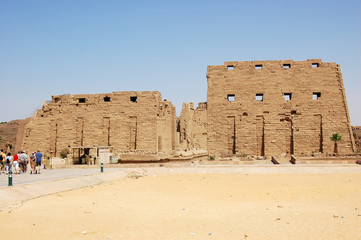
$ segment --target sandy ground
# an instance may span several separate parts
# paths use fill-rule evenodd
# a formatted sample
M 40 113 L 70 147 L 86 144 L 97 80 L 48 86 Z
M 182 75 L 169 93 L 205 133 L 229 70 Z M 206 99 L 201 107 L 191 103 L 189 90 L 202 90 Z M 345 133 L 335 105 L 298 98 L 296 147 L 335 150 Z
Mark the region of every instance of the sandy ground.
M 11 207 L 0 212 L 0 227 L 1 239 L 140 239 L 144 240 L 155 239 L 273 239 L 361 239 L 361 174 L 349 173 L 316 174 L 151 174 L 137 179 L 126 177 L 113 182 L 66 192 L 46 196 L 24 202 L 20 205 Z

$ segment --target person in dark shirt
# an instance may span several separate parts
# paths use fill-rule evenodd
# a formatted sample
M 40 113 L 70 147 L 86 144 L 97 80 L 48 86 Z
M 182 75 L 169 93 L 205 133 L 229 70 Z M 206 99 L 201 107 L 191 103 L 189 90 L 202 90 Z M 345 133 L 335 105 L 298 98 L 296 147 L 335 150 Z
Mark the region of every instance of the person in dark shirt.
M 36 173 L 34 174 L 40 174 L 41 164 L 43 156 L 41 152 L 38 150 L 35 155 L 36 159 L 36 166 L 38 166 L 38 170 L 34 172 Z

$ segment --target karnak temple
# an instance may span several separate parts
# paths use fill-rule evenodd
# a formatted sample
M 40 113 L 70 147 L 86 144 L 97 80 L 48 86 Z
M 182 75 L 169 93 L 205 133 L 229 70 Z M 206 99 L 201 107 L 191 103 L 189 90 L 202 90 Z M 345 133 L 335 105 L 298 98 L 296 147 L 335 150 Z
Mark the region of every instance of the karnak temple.
M 175 107 L 170 101 L 163 99 L 159 91 L 132 91 L 95 94 L 56 95 L 31 117 L 22 121 L 17 127 L 13 146 L 15 151 L 22 149 L 29 152 L 39 150 L 51 157 L 60 157 L 63 150 L 75 158 L 85 154 L 98 157 L 100 151 L 106 150 L 116 162 L 127 161 L 150 161 L 173 160 L 196 156 L 203 156 L 216 159 L 251 156 L 257 159 L 266 159 L 272 156 L 328 156 L 334 154 L 335 144 L 330 138 L 333 133 L 339 133 L 343 139 L 337 143 L 337 153 L 342 155 L 353 154 L 357 151 L 350 119 L 340 66 L 335 63 L 328 63 L 318 59 L 311 59 L 306 61 L 283 60 L 279 61 L 238 61 L 226 62 L 222 65 L 208 66 L 207 73 L 208 89 L 206 102 L 199 103 L 197 107 L 190 103 L 184 103 L 179 117 L 177 117 Z

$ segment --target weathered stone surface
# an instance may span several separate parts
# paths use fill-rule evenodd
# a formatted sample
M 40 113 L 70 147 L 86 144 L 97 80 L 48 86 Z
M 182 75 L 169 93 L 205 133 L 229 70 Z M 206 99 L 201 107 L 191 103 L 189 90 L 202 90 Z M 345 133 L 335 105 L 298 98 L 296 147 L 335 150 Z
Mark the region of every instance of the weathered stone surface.
M 354 139 L 355 141 L 356 151 L 359 153 L 361 150 L 361 127 L 359 126 L 355 127 L 352 127 Z
M 26 126 L 24 133 L 18 132 L 23 138 L 22 148 L 30 152 L 38 149 L 51 156 L 59 156 L 60 151 L 70 146 L 113 146 L 114 154 L 121 159 L 130 160 L 165 159 L 169 156 L 178 157 L 190 157 L 198 149 L 208 150 L 209 155 L 228 157 L 249 156 L 267 158 L 273 155 L 278 159 L 284 158 L 290 160 L 290 155 L 301 156 L 320 156 L 334 153 L 334 144 L 329 137 L 336 132 L 342 135 L 342 140 L 338 144 L 338 152 L 343 155 L 356 151 L 340 67 L 337 63 L 326 63 L 317 58 L 305 61 L 295 61 L 291 60 L 275 61 L 226 62 L 222 65 L 208 67 L 207 74 L 208 84 L 207 103 L 200 103 L 195 110 L 192 103 L 184 103 L 181 114 L 177 121 L 174 105 L 166 100 L 162 101 L 160 92 L 116 92 L 104 94 L 62 95 L 52 97 L 52 101 L 46 104 L 31 118 Z
M 27 123 L 29 119 L 26 119 L 22 120 L 15 120 L 5 123 L 1 123 L 0 126 L 0 134 L 1 138 L 0 145 L 0 149 L 7 150 L 9 149 L 6 145 L 7 144 L 11 144 L 12 148 L 11 147 L 10 151 L 13 155 L 14 153 L 22 150 L 21 147 L 25 126 Z
M 194 110 L 193 103 L 183 103 L 182 111 L 179 120 L 180 141 L 180 146 L 183 150 L 196 148 L 197 149 L 207 149 L 207 103 L 199 103 L 198 108 Z
M 290 60 L 274 61 L 225 62 L 224 65 L 209 66 L 207 71 L 208 85 L 207 107 L 208 113 L 208 150 L 210 154 L 223 155 L 243 154 L 266 155 L 294 154 L 299 155 L 310 155 L 314 152 L 333 153 L 334 143 L 329 139 L 333 132 L 337 132 L 342 135 L 343 140 L 338 143 L 339 153 L 351 153 L 354 149 L 354 143 L 340 66 L 334 63 L 325 63 L 318 59 L 304 61 L 294 61 Z
M 128 155 L 128 154 L 149 156 L 150 155 L 155 155 L 159 152 L 170 153 L 175 147 L 176 118 L 174 105 L 167 101 L 162 101 L 160 92 L 117 92 L 102 94 L 65 95 L 53 96 L 51 101 L 43 106 L 30 120 L 26 127 L 23 143 L 23 148 L 28 151 L 34 151 L 38 149 L 49 156 L 59 156 L 60 151 L 71 146 L 112 146 L 114 150 L 114 155 Z

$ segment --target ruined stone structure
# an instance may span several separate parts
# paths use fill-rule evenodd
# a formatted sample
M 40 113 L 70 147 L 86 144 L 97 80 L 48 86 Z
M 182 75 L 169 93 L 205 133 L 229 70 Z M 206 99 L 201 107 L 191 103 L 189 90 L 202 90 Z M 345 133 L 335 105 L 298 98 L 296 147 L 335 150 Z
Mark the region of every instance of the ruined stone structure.
M 53 96 L 51 101 L 47 103 L 31 118 L 25 128 L 22 148 L 28 151 L 40 150 L 50 156 L 59 156 L 61 151 L 69 147 L 78 147 L 111 146 L 117 156 L 122 160 L 155 160 L 164 159 L 170 156 L 192 156 L 192 150 L 207 149 L 210 156 L 221 157 L 251 155 L 259 156 L 282 155 L 309 156 L 315 153 L 334 153 L 334 144 L 329 137 L 336 132 L 342 135 L 342 140 L 338 144 L 338 151 L 341 155 L 355 152 L 355 147 L 340 67 L 334 63 L 325 63 L 318 59 L 304 61 L 265 61 L 227 62 L 218 66 L 208 66 L 207 74 L 208 84 L 207 102 L 201 103 L 194 109 L 193 103 L 183 104 L 181 115 L 177 120 L 175 108 L 171 103 L 162 99 L 160 92 L 116 92 L 104 94 L 67 95 Z M 184 155 L 178 151 L 188 151 Z
M 334 63 L 325 63 L 318 59 L 304 61 L 294 61 L 290 60 L 278 61 L 225 62 L 224 65 L 214 66 L 208 66 L 207 74 L 208 82 L 207 108 L 208 114 L 208 152 L 212 155 L 252 154 L 261 156 L 282 154 L 309 155 L 314 152 L 333 153 L 334 143 L 329 139 L 333 132 L 341 133 L 343 140 L 338 143 L 339 153 L 352 153 L 354 149 L 354 143 L 340 66 Z
M 352 127 L 354 139 L 355 141 L 355 152 L 360 153 L 361 151 L 361 127 L 359 126 L 355 127 Z
M 22 150 L 22 144 L 25 127 L 28 122 L 29 119 L 26 119 L 22 120 L 15 120 L 5 123 L 1 123 L 0 126 L 0 134 L 1 138 L 0 145 L 0 149 L 4 150 L 9 151 L 13 154 L 21 150 Z M 11 150 L 10 148 L 9 144 L 11 145 Z
M 183 103 L 182 109 L 181 116 L 179 120 L 180 144 L 180 148 L 184 150 L 187 149 L 194 149 L 192 148 L 201 149 L 207 149 L 207 103 L 199 103 L 197 109 L 194 109 L 193 103 Z
M 76 146 L 112 146 L 114 150 L 114 155 L 125 156 L 136 155 L 138 159 L 142 159 L 142 156 L 146 156 L 156 159 L 158 153 L 170 154 L 175 147 L 176 143 L 176 115 L 175 108 L 169 101 L 163 101 L 159 92 L 154 91 L 152 92 L 117 92 L 102 94 L 65 95 L 53 96 L 51 101 L 45 104 L 30 120 L 26 127 L 23 143 L 23 149 L 30 151 L 39 150 L 51 156 L 59 156 L 61 150 Z M 89 153 L 93 155 L 96 153 Z

